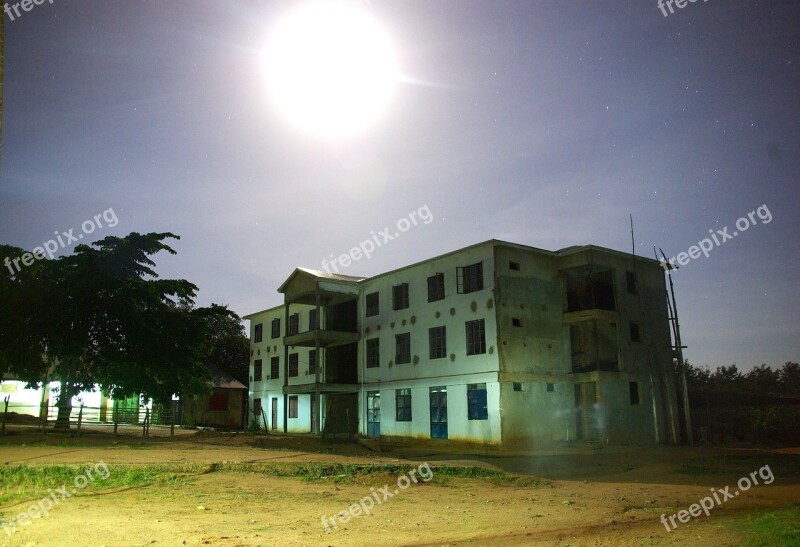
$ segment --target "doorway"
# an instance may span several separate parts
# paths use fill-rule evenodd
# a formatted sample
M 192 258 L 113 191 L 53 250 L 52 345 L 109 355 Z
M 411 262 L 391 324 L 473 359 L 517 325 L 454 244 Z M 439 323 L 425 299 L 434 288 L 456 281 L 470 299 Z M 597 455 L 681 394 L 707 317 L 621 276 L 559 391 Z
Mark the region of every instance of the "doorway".
M 599 441 L 601 436 L 601 426 L 599 412 L 597 406 L 598 399 L 597 388 L 597 382 L 575 383 L 575 401 L 576 421 L 577 439 L 587 441 Z
M 444 386 L 430 387 L 430 410 L 431 438 L 448 439 L 447 414 L 447 392 Z
M 380 391 L 369 391 L 367 394 L 367 436 L 372 437 L 380 437 Z

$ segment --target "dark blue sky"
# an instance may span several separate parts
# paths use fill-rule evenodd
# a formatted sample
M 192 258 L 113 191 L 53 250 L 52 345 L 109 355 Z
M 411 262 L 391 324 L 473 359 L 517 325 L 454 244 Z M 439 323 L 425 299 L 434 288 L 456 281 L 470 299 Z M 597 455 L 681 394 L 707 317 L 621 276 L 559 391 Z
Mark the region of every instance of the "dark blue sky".
M 356 3 L 380 21 L 395 43 L 406 82 L 400 85 L 385 115 L 368 130 L 348 140 L 319 140 L 289 128 L 268 101 L 260 54 L 272 24 L 300 2 L 54 0 L 6 22 L 3 155 L 0 167 L 0 241 L 30 249 L 112 207 L 119 224 L 98 229 L 85 240 L 138 231 L 171 231 L 181 235 L 177 256 L 158 259 L 161 276 L 186 278 L 201 286 L 199 303 L 223 302 L 242 315 L 282 302 L 276 289 L 297 265 L 315 268 L 426 205 L 436 220 L 416 226 L 340 273 L 369 276 L 494 237 L 552 250 L 586 242 L 630 251 L 629 214 L 633 214 L 638 254 L 652 256 L 654 244 L 673 257 L 724 227 L 739 234 L 674 273 L 688 359 L 698 365 L 738 364 L 741 368 L 800 359 L 799 165 L 800 161 L 800 4 L 794 1 L 699 0 L 665 18 L 654 0 L 587 2 L 370 1 Z M 764 205 L 745 232 L 737 233 L 735 222 Z

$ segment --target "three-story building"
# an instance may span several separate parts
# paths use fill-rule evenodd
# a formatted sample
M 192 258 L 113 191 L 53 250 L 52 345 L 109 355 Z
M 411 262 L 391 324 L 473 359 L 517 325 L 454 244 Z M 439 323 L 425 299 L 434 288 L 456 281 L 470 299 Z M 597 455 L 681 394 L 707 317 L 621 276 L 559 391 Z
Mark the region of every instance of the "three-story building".
M 575 440 L 646 444 L 676 442 L 678 421 L 663 268 L 657 261 L 590 245 L 550 251 L 495 240 L 491 240 L 373 277 L 362 278 L 297 268 L 280 288 L 285 304 L 246 316 L 251 322 L 251 370 L 250 401 L 255 416 L 272 430 L 355 435 L 390 438 L 446 439 L 494 445 L 526 447 Z

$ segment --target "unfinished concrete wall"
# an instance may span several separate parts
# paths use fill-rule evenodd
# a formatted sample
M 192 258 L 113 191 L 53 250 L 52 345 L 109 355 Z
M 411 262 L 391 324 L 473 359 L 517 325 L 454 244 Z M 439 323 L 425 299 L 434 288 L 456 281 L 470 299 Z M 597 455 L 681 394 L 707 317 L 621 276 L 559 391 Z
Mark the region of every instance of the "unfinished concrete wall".
M 563 332 L 562 325 L 561 283 L 557 276 L 556 259 L 548 253 L 537 255 L 515 248 L 498 246 L 495 250 L 496 274 L 496 286 L 495 293 L 497 304 L 495 311 L 498 335 L 498 349 L 504 373 L 542 374 L 562 374 L 567 372 L 561 354 Z M 512 264 L 519 269 L 510 269 Z
M 500 364 L 500 398 L 503 446 L 541 446 L 553 442 L 579 439 L 588 441 L 641 444 L 674 443 L 675 395 L 669 371 L 670 350 L 664 293 L 663 271 L 657 263 L 602 249 L 585 248 L 557 257 L 546 251 L 498 245 L 495 250 L 498 345 Z

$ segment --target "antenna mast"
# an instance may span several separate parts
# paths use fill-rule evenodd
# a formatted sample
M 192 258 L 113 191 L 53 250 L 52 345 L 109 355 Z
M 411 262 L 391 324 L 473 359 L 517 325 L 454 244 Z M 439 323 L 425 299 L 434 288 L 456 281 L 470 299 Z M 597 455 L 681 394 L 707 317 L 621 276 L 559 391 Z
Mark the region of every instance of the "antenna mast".
M 659 248 L 665 265 L 669 282 L 669 292 L 667 295 L 667 300 L 673 337 L 673 352 L 678 361 L 680 373 L 682 397 L 686 428 L 686 437 L 689 444 L 694 446 L 693 437 L 693 433 L 686 375 L 686 367 L 682 351 L 684 347 L 682 343 L 678 318 L 677 305 L 671 273 L 672 269 L 678 268 L 669 262 L 666 256 L 661 248 Z

